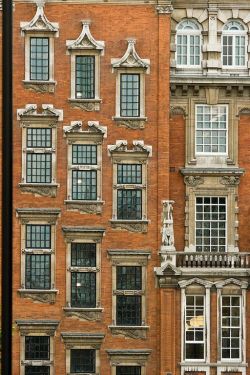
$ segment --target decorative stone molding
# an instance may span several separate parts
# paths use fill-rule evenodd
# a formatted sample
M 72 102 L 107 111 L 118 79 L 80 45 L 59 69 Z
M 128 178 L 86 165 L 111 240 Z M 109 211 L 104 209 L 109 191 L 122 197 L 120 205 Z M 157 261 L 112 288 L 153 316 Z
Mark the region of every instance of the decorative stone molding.
M 185 176 L 184 178 L 184 182 L 187 186 L 194 187 L 198 187 L 196 186 L 200 185 L 204 184 L 204 177 L 198 176 Z
M 239 108 L 238 111 L 238 116 L 243 115 L 249 115 L 250 113 L 250 108 L 248 107 L 242 107 L 244 108 Z
M 175 251 L 174 240 L 173 216 L 173 207 L 174 201 L 169 200 L 166 200 L 162 201 L 163 206 L 162 217 L 162 225 L 161 232 L 162 236 L 161 243 L 161 250 L 171 251 Z
M 230 279 L 221 280 L 214 283 L 217 289 L 221 289 L 231 284 L 232 284 L 241 288 L 242 289 L 247 289 L 248 287 L 248 282 L 246 281 L 233 278 L 228 278 Z
M 113 219 L 115 220 L 110 220 L 111 226 L 113 229 L 122 230 L 126 230 L 132 232 L 136 232 L 147 233 L 148 227 L 147 229 L 149 221 L 147 220 L 125 220 Z
M 29 334 L 37 333 L 38 334 L 40 333 L 45 334 L 45 333 L 50 336 L 54 336 L 57 328 L 59 324 L 59 320 L 17 320 L 15 321 L 20 331 L 21 336 L 23 336 Z
M 21 298 L 29 298 L 35 301 L 41 302 L 42 303 L 47 303 L 54 304 L 56 300 L 56 295 L 58 294 L 58 290 L 39 290 L 19 289 L 18 292 L 19 293 Z
M 88 20 L 83 20 L 82 23 L 82 29 L 81 33 L 77 39 L 75 40 L 67 40 L 66 43 L 68 50 L 97 50 L 103 52 L 105 45 L 104 41 L 99 41 L 95 40 L 90 31 L 89 27 L 92 21 Z
M 69 99 L 69 104 L 70 102 L 71 107 L 75 108 L 79 108 L 83 110 L 84 111 L 90 112 L 95 111 L 99 111 L 100 109 L 100 103 L 102 102 L 101 99 L 96 99 L 98 100 L 92 99 L 85 99 L 87 100 L 81 99 L 71 99 L 73 98 Z
M 66 204 L 67 208 L 67 210 L 77 211 L 84 214 L 101 214 L 102 212 L 102 207 L 104 203 L 104 201 L 79 201 L 69 200 L 65 200 L 64 203 Z
M 61 336 L 65 344 L 66 349 L 70 349 L 74 347 L 88 346 L 89 347 L 95 349 L 100 349 L 103 340 L 105 336 L 105 334 L 101 333 L 88 333 L 68 332 L 61 332 Z
M 88 308 L 90 309 L 84 308 L 78 308 L 68 307 L 64 307 L 64 312 L 67 317 L 76 317 L 80 319 L 80 320 L 89 321 L 101 321 L 101 317 L 103 309 L 101 308 Z
M 20 24 L 22 32 L 44 32 L 57 33 L 59 29 L 58 24 L 53 22 L 53 23 L 49 21 L 45 15 L 44 10 L 45 1 L 43 0 L 37 0 L 36 2 L 37 8 L 36 13 L 32 20 L 29 22 L 21 22 Z
M 222 185 L 235 187 L 235 186 L 239 185 L 240 181 L 240 177 L 236 176 L 224 176 L 220 178 L 220 182 Z
M 156 12 L 157 10 L 158 14 L 172 14 L 172 13 L 174 9 L 172 5 L 157 5 L 156 8 Z
M 133 147 L 132 149 L 128 149 L 128 144 L 127 140 L 117 140 L 115 145 L 108 145 L 108 151 L 109 155 L 112 155 L 116 153 L 123 152 L 127 152 L 130 154 L 133 152 L 145 153 L 149 156 L 152 156 L 152 146 L 146 145 L 144 145 L 144 141 L 142 140 L 134 140 L 133 143 Z
M 123 127 L 135 130 L 139 129 L 143 129 L 145 128 L 145 124 L 147 120 L 147 118 L 127 118 L 117 117 L 113 117 L 113 120 L 116 121 L 116 122 L 119 127 Z
M 61 210 L 57 208 L 17 208 L 16 211 L 17 215 L 20 219 L 21 223 L 26 223 L 30 221 L 34 222 L 43 220 L 46 221 L 51 224 L 55 224 L 57 219 L 61 212 Z
M 55 91 L 56 82 L 54 81 L 45 81 L 47 82 L 41 81 L 29 81 L 23 80 L 23 84 L 26 89 L 29 89 L 35 92 L 44 93 L 48 92 L 49 93 L 54 93 Z
M 184 289 L 193 284 L 197 284 L 209 289 L 213 286 L 213 282 L 195 277 L 190 279 L 178 281 L 180 282 L 178 283 L 181 289 L 185 288 Z
M 68 133 L 87 134 L 92 133 L 96 133 L 102 135 L 105 139 L 107 136 L 107 127 L 105 126 L 101 126 L 99 123 L 99 121 L 88 121 L 87 124 L 88 127 L 87 130 L 83 130 L 83 125 L 82 121 L 71 121 L 71 124 L 68 126 L 64 126 L 63 129 L 66 136 Z
M 141 68 L 145 69 L 148 74 L 149 72 L 150 64 L 150 60 L 146 59 L 142 59 L 138 54 L 135 49 L 136 39 L 130 38 L 127 39 L 128 45 L 127 49 L 126 51 L 122 58 L 115 58 L 111 59 L 111 63 L 113 68 Z
M 101 227 L 94 227 L 80 226 L 82 227 L 74 226 L 63 226 L 62 229 L 65 239 L 66 243 L 70 243 L 74 240 L 91 238 L 94 239 L 101 239 L 103 236 L 105 232 L 105 228 Z
M 34 122 L 36 119 L 38 123 L 40 123 L 42 119 L 46 119 L 46 117 L 48 121 L 52 119 L 53 118 L 57 121 L 63 121 L 63 110 L 55 109 L 52 104 L 42 104 L 42 112 L 38 113 L 37 110 L 37 105 L 35 104 L 28 104 L 24 107 L 26 108 L 18 109 L 17 110 L 17 120 L 20 120 L 26 122 L 22 125 L 24 126 L 28 126 L 29 124 L 29 120 L 33 122 Z
M 135 261 L 139 264 L 137 265 L 142 265 L 146 266 L 147 265 L 147 261 L 151 258 L 151 251 L 149 250 L 120 250 L 116 249 L 118 250 L 108 250 L 108 256 L 109 256 L 111 260 L 113 265 L 121 265 L 125 263 L 130 262 L 134 263 Z
M 23 183 L 19 183 L 20 190 L 24 193 L 33 193 L 40 196 L 56 197 L 57 187 L 60 185 L 56 184 L 35 184 Z
M 149 349 L 137 349 L 133 350 L 129 349 L 125 350 L 109 349 L 110 350 L 106 350 L 110 358 L 111 364 L 111 366 L 115 366 L 123 364 L 126 365 L 128 364 L 133 365 L 140 365 L 145 366 L 149 356 L 153 350 Z M 141 374 L 145 375 L 145 373 Z
M 136 326 L 132 327 L 126 326 L 114 326 L 110 325 L 109 328 L 111 331 L 112 335 L 119 335 L 127 337 L 134 339 L 146 339 L 147 337 L 147 332 L 149 328 L 149 326 Z
M 170 109 L 170 117 L 177 115 L 183 115 L 183 117 L 187 117 L 187 115 L 186 111 L 184 107 L 176 106 L 177 107 L 171 106 Z

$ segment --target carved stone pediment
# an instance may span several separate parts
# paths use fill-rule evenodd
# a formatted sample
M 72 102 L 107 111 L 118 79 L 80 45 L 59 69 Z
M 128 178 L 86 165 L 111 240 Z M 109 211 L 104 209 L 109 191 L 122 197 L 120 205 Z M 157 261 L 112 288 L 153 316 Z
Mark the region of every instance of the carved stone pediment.
M 115 335 L 119 335 L 135 339 L 146 339 L 147 337 L 147 332 L 149 328 L 148 326 L 129 327 L 125 326 L 109 326 L 110 329 L 112 334 Z
M 118 59 L 112 59 L 111 62 L 113 68 L 141 68 L 146 69 L 147 74 L 149 72 L 150 64 L 150 60 L 146 59 L 142 59 L 138 54 L 135 49 L 136 40 L 131 38 L 132 39 L 128 39 L 128 46 L 126 51 L 122 58 Z
M 56 121 L 62 121 L 63 119 L 63 110 L 59 110 L 54 108 L 53 105 L 49 104 L 42 104 L 42 110 L 39 114 L 37 111 L 37 105 L 35 104 L 27 104 L 25 108 L 19 109 L 17 109 L 17 118 L 18 120 L 27 121 L 38 119 L 44 118 L 44 119 L 53 117 Z
M 82 23 L 82 31 L 78 38 L 77 39 L 73 41 L 71 40 L 67 40 L 66 43 L 68 50 L 87 50 L 92 49 L 102 51 L 104 50 L 105 43 L 103 41 L 99 41 L 95 40 L 93 36 L 92 36 L 89 28 L 90 24 L 90 20 L 83 20 Z
M 32 31 L 39 32 L 51 32 L 55 33 L 58 32 L 58 25 L 59 24 L 50 22 L 45 15 L 44 11 L 44 7 L 45 1 L 43 0 L 37 0 L 36 5 L 37 3 L 37 8 L 36 13 L 32 20 L 29 22 L 21 22 L 21 28 L 22 32 L 34 32 Z
M 99 125 L 99 121 L 88 121 L 87 126 L 88 124 L 88 128 L 85 130 L 83 130 L 83 125 L 82 121 L 71 121 L 71 124 L 68 126 L 64 126 L 63 129 L 65 134 L 70 133 L 96 133 L 101 135 L 105 137 L 106 135 L 107 137 L 107 127 Z
M 142 140 L 133 140 L 133 147 L 132 149 L 128 149 L 128 145 L 127 140 L 117 140 L 115 145 L 108 145 L 108 151 L 111 155 L 117 152 L 130 152 L 128 153 L 135 152 L 139 152 L 147 154 L 147 156 L 152 156 L 152 146 L 146 145 L 144 145 L 144 141 Z

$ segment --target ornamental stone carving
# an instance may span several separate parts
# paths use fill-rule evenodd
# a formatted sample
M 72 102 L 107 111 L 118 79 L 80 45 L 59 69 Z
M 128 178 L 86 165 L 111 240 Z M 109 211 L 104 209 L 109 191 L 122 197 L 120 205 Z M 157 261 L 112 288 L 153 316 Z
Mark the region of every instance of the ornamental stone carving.
M 77 39 L 73 41 L 71 40 L 67 40 L 66 43 L 68 50 L 87 50 L 91 49 L 103 51 L 104 49 L 105 44 L 103 41 L 99 41 L 95 40 L 90 31 L 89 27 L 92 21 L 88 20 L 83 20 L 82 23 L 82 31 L 78 38 Z
M 185 176 L 184 178 L 184 182 L 187 186 L 194 187 L 195 187 L 204 183 L 204 178 L 199 176 Z
M 126 221 L 123 222 L 118 220 L 111 220 L 111 227 L 114 229 L 121 230 L 125 230 L 133 232 L 137 232 L 146 233 L 147 231 L 148 221 L 136 221 L 132 222 Z
M 94 101 L 88 100 L 90 101 L 85 101 L 78 99 L 69 99 L 69 100 L 71 107 L 75 108 L 79 108 L 87 112 L 95 111 L 99 111 L 100 109 L 100 100 L 98 101 L 92 100 Z
M 110 329 L 112 334 L 115 335 L 120 335 L 134 339 L 146 339 L 147 337 L 147 331 L 149 327 L 142 327 L 144 326 L 138 327 L 125 327 L 113 326 L 109 326 Z
M 64 308 L 65 315 L 69 317 L 76 317 L 82 320 L 89 321 L 101 321 L 102 309 L 94 310 L 75 309 L 69 308 Z
M 130 119 L 114 118 L 119 128 L 120 127 L 125 127 L 131 129 L 144 129 L 145 127 L 145 125 L 146 119 Z
M 23 81 L 24 87 L 31 90 L 35 92 L 44 93 L 48 92 L 50 93 L 54 93 L 55 91 L 55 82 L 49 82 L 43 83 L 36 81 L 37 82 Z
M 220 178 L 220 182 L 222 185 L 235 187 L 235 186 L 239 185 L 240 181 L 240 177 L 236 176 L 224 176 Z
M 68 210 L 76 210 L 80 212 L 80 213 L 91 214 L 95 213 L 96 214 L 101 214 L 102 211 L 102 207 L 104 203 L 103 201 L 88 202 L 90 203 L 84 202 L 65 201 L 65 203 L 67 207 Z
M 127 49 L 126 51 L 122 58 L 119 59 L 115 58 L 111 59 L 111 63 L 113 68 L 141 68 L 145 69 L 148 74 L 149 72 L 150 64 L 150 60 L 146 59 L 142 59 L 138 54 L 135 49 L 136 39 L 130 38 L 127 39 L 128 45 Z
M 38 302 L 45 303 L 54 304 L 56 299 L 56 296 L 58 292 L 57 290 L 48 292 L 38 291 L 33 292 L 28 290 L 19 289 L 18 291 L 22 299 L 23 298 L 29 298 L 33 300 Z
M 54 33 L 58 32 L 58 25 L 59 24 L 50 22 L 45 15 L 44 10 L 45 1 L 43 0 L 37 0 L 36 2 L 37 8 L 36 13 L 32 20 L 29 22 L 22 22 L 20 23 L 21 29 L 23 33 L 26 32 L 32 31 L 32 32 L 36 31 L 37 32 L 54 32 Z
M 162 225 L 161 232 L 162 236 L 161 245 L 161 252 L 162 250 L 169 251 L 175 251 L 174 240 L 173 216 L 173 207 L 174 201 L 169 200 L 165 200 L 163 201 L 162 202 L 163 206 L 162 219 Z
M 172 5 L 158 5 L 157 4 L 156 9 L 159 15 L 160 14 L 170 14 L 172 13 L 174 9 Z
M 23 193 L 33 193 L 38 195 L 41 196 L 56 197 L 57 188 L 58 186 L 57 184 L 49 186 L 41 185 L 37 185 L 39 186 L 24 183 L 20 183 L 19 185 L 20 189 Z

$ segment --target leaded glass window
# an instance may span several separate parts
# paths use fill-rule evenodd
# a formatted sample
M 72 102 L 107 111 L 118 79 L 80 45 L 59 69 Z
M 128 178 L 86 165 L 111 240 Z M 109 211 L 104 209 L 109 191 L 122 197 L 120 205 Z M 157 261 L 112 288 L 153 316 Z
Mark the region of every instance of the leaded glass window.
M 75 144 L 77 145 L 72 145 L 72 164 L 77 165 L 96 165 L 97 163 L 97 146 L 95 145 Z
M 73 373 L 95 373 L 96 365 L 95 366 L 96 360 L 96 353 L 94 349 L 71 349 L 70 352 L 70 372 Z
M 28 360 L 48 360 L 50 357 L 50 337 L 48 336 L 26 336 L 25 339 L 25 359 Z
M 142 182 L 142 165 L 140 164 L 118 164 L 117 167 L 117 183 L 120 184 L 141 184 Z
M 176 55 L 177 65 L 182 66 L 191 66 L 197 67 L 201 65 L 201 31 L 197 24 L 190 20 L 184 20 L 178 25 L 177 29 L 176 42 L 177 46 Z
M 95 56 L 76 56 L 76 63 L 75 61 L 76 67 L 76 98 L 81 99 L 94 99 L 95 97 Z
M 83 171 L 73 170 L 72 173 L 72 199 L 75 200 L 96 200 L 97 198 L 97 172 L 94 170 Z
M 52 147 L 52 129 L 50 128 L 27 128 L 27 147 L 30 148 L 48 148 Z
M 27 249 L 50 249 L 51 247 L 51 226 L 49 225 L 43 225 L 27 224 L 26 227 L 26 245 L 25 245 Z
M 125 73 L 120 75 L 120 117 L 140 117 L 140 74 L 125 74 Z
M 130 220 L 140 220 L 142 217 L 142 191 L 138 189 L 119 189 L 117 192 L 117 219 Z
M 49 38 L 43 37 L 31 37 L 30 40 L 30 80 L 35 80 L 48 81 L 49 79 Z
M 196 251 L 217 252 L 226 252 L 226 225 L 227 221 L 226 206 L 226 197 L 196 197 Z
M 221 359 L 226 360 L 240 360 L 241 356 L 241 344 L 242 340 L 241 333 L 241 296 L 222 296 L 221 299 Z

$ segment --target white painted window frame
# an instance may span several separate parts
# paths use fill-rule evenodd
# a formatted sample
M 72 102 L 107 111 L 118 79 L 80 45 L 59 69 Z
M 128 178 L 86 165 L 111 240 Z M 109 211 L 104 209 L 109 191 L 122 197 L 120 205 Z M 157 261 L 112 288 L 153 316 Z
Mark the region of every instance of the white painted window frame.
M 221 56 L 221 60 L 222 68 L 225 69 L 245 69 L 247 68 L 248 56 L 247 50 L 248 42 L 248 37 L 246 29 L 244 27 L 241 22 L 237 21 L 234 21 L 237 23 L 241 25 L 244 29 L 245 30 L 225 30 L 225 25 L 222 31 L 221 42 L 221 51 L 222 49 Z M 245 64 L 243 65 L 236 65 L 235 62 L 236 56 L 235 52 L 236 48 L 236 38 L 237 36 L 241 37 L 244 36 L 245 38 Z M 223 49 L 223 45 L 224 47 L 223 41 L 223 37 L 225 36 L 232 36 L 233 39 L 232 44 L 232 63 L 233 61 L 232 65 L 224 65 L 223 62 L 223 56 L 224 58 Z M 233 21 L 228 21 L 231 22 Z
M 176 46 L 176 54 L 175 52 L 176 66 L 178 68 L 187 68 L 196 69 L 201 67 L 202 55 L 202 39 L 201 30 L 198 24 L 192 20 L 190 22 L 197 26 L 197 29 L 179 29 L 180 24 L 190 20 L 183 20 L 177 25 L 176 32 L 175 42 Z M 190 36 L 199 36 L 200 38 L 200 49 L 199 60 L 199 64 L 190 64 Z M 178 64 L 178 50 L 177 52 L 178 46 L 178 36 L 186 36 L 187 38 L 187 64 Z

